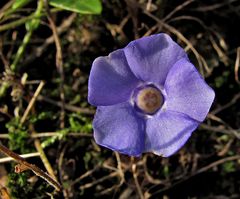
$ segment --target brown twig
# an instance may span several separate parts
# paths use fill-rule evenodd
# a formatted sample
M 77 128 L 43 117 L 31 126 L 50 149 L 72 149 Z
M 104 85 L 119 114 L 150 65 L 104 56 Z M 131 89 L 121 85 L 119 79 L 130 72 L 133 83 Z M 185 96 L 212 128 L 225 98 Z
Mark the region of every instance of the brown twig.
M 221 106 L 218 108 L 217 108 L 210 113 L 213 115 L 215 115 L 224 110 L 235 104 L 240 98 L 240 93 L 238 93 L 235 95 L 234 96 L 231 101 L 226 104 Z
M 37 98 L 37 97 L 40 93 L 45 83 L 42 81 L 41 81 L 31 100 L 28 105 L 20 121 L 20 122 L 22 125 L 25 121 L 27 117 L 35 102 Z
M 61 103 L 60 122 L 60 128 L 63 129 L 65 125 L 65 104 L 64 84 L 64 79 L 65 79 L 64 75 L 63 64 L 63 60 L 61 43 L 59 38 L 56 26 L 52 18 L 51 12 L 48 5 L 48 0 L 44 0 L 45 4 L 46 12 L 49 23 L 52 30 L 56 48 L 56 66 L 60 75 L 61 82 L 60 83 L 60 95 Z
M 237 0 L 227 0 L 229 1 L 225 1 L 222 3 L 215 4 L 207 6 L 198 7 L 195 9 L 193 10 L 196 11 L 203 12 L 212 11 L 220 8 L 224 6 L 232 3 L 236 1 L 239 1 Z
M 132 172 L 134 180 L 137 190 L 138 194 L 140 199 L 144 199 L 144 196 L 139 183 L 137 174 L 136 169 L 136 164 L 135 163 L 132 163 Z M 132 162 L 133 162 L 133 158 L 132 157 Z
M 240 139 L 240 130 L 232 129 L 226 129 L 226 127 L 225 126 L 221 126 L 217 127 L 205 124 L 201 124 L 200 127 L 200 128 L 214 132 L 217 132 L 226 134 L 233 135 L 239 139 Z
M 240 64 L 240 47 L 237 48 L 237 53 L 236 58 L 234 70 L 235 74 L 235 81 L 239 84 L 240 84 L 239 77 L 238 73 Z
M 152 3 L 152 0 L 148 0 L 146 7 L 146 10 L 149 11 L 150 11 Z
M 40 155 L 39 152 L 34 152 L 36 153 L 32 153 L 20 155 L 20 157 L 25 158 L 36 157 Z M 10 157 L 6 157 L 4 158 L 0 158 L 0 163 L 4 163 L 7 162 L 15 160 L 14 159 Z
M 147 162 L 147 155 L 143 157 L 144 165 L 143 163 L 145 177 L 146 177 L 148 181 L 152 184 L 158 185 L 159 184 L 164 184 L 164 181 L 157 179 L 154 178 L 149 174 L 146 162 Z
M 93 115 L 95 112 L 95 110 L 92 110 L 88 108 L 82 108 L 75 106 L 67 104 L 66 103 L 64 108 L 69 111 L 73 112 L 82 113 L 89 115 Z M 61 107 L 61 102 L 57 101 L 55 101 L 47 97 L 40 95 L 38 96 L 38 100 L 47 102 L 56 106 Z
M 228 124 L 219 117 L 217 117 L 217 116 L 210 113 L 207 115 L 207 118 L 211 119 L 211 120 L 219 122 L 219 123 L 224 125 L 224 126 L 230 130 L 228 131 L 236 137 L 236 138 L 240 139 L 240 133 L 238 132 L 239 130 L 234 129 Z
M 218 156 L 226 156 L 224 155 L 228 153 L 231 146 L 235 139 L 233 138 L 229 139 L 229 140 L 225 146 L 218 152 Z
M 30 137 L 36 139 L 34 138 L 38 138 L 51 137 L 60 135 L 60 133 L 58 132 L 41 132 L 39 133 L 31 134 Z M 83 133 L 79 133 L 69 132 L 71 133 L 67 133 L 66 136 L 71 137 L 76 137 L 87 138 L 91 138 L 94 136 L 91 134 Z M 9 139 L 9 134 L 5 133 L 0 133 L 0 139 Z
M 56 182 L 57 180 L 57 179 L 51 166 L 41 146 L 40 140 L 36 139 L 34 141 L 35 146 L 37 150 L 40 154 L 40 157 L 45 167 L 48 172 Z M 30 111 L 32 110 L 37 98 L 37 97 L 40 93 L 44 85 L 44 83 L 45 82 L 41 81 L 32 98 L 29 103 L 27 108 L 24 113 L 22 118 L 21 118 L 20 122 L 22 125 L 25 121 Z M 34 128 L 35 127 L 31 124 L 30 123 L 29 127 L 32 133 L 32 135 L 36 134 Z
M 228 58 L 227 56 L 223 51 L 217 44 L 212 36 L 210 34 L 209 40 L 210 38 L 210 42 L 211 42 L 214 49 L 217 53 L 219 57 L 219 58 L 225 65 L 226 67 L 228 64 Z
M 108 175 L 98 179 L 90 183 L 87 183 L 79 187 L 81 190 L 88 189 L 86 188 L 91 188 L 93 186 L 97 185 L 97 184 L 106 180 L 110 179 L 119 175 L 119 172 L 117 171 L 115 172 L 113 172 Z
M 162 19 L 163 23 L 164 22 L 171 18 L 174 14 L 188 5 L 195 1 L 196 0 L 190 0 L 186 1 L 175 8 L 175 9 Z
M 64 184 L 64 180 L 63 175 L 64 177 L 64 172 L 62 167 L 63 167 L 64 160 L 64 156 L 68 146 L 68 144 L 65 144 L 65 145 L 61 151 L 59 156 L 58 159 L 58 167 L 60 179 L 61 184 Z M 70 198 L 69 195 L 69 191 L 67 190 L 71 189 L 71 187 L 67 188 L 63 187 L 63 192 L 62 190 L 65 199 L 69 199 Z
M 41 145 L 41 143 L 39 139 L 35 139 L 34 142 L 35 147 L 40 154 L 40 157 L 47 171 L 53 179 L 57 181 L 57 178 L 51 165 Z M 37 133 L 36 133 L 32 124 L 30 124 L 29 128 L 31 129 L 32 133 L 32 135 L 37 135 Z
M 175 183 L 162 189 L 160 189 L 157 191 L 151 194 L 152 195 L 150 196 L 155 198 L 157 194 L 161 194 L 161 193 L 166 191 L 188 180 L 193 177 L 209 170 L 220 165 L 230 161 L 238 160 L 240 159 L 240 155 L 236 155 L 234 156 L 226 157 L 211 163 L 210 164 L 199 169 L 195 172 L 188 176 L 183 177 L 182 179 Z
M 62 190 L 61 189 L 61 185 L 50 176 L 35 165 L 29 163 L 23 158 L 17 154 L 10 150 L 4 146 L 0 144 L 0 151 L 6 155 L 13 158 L 16 162 L 22 165 L 23 165 L 34 172 L 36 175 L 40 177 L 46 181 L 51 185 L 58 191 Z
M 139 11 L 136 7 L 137 1 L 135 0 L 125 0 L 126 4 L 127 4 L 127 8 L 128 12 L 132 19 L 133 25 L 134 38 L 136 39 L 139 38 L 138 27 L 138 11 Z
M 118 152 L 114 152 L 116 157 L 117 162 L 117 166 L 121 180 L 118 186 L 121 186 L 125 180 L 124 175 L 123 168 L 122 170 L 122 165 L 119 153 Z
M 89 170 L 79 177 L 74 180 L 70 185 L 71 186 L 73 186 L 83 179 L 91 175 L 97 170 L 100 168 L 100 165 L 96 165 L 92 170 Z

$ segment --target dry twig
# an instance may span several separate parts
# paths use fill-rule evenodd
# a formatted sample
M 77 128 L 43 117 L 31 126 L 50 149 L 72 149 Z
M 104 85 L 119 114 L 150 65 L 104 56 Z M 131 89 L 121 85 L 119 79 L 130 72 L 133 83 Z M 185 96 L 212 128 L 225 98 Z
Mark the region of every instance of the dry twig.
M 89 115 L 93 115 L 95 112 L 95 110 L 92 110 L 88 108 L 83 108 L 75 106 L 69 104 L 65 104 L 65 107 L 64 108 L 69 111 L 73 112 L 82 113 Z M 57 101 L 55 101 L 47 97 L 40 95 L 38 97 L 39 102 L 40 101 L 44 101 L 59 107 L 61 107 L 61 102 Z
M 60 95 L 61 103 L 60 122 L 60 128 L 63 129 L 65 125 L 65 104 L 64 84 L 64 79 L 63 60 L 61 43 L 59 38 L 56 26 L 52 18 L 51 12 L 48 6 L 48 0 L 45 0 L 45 6 L 48 20 L 50 24 L 50 26 L 52 30 L 56 48 L 56 66 L 60 75 L 61 82 L 60 83 Z
M 233 105 L 237 102 L 238 102 L 238 101 L 240 98 L 240 93 L 236 93 L 238 94 L 234 95 L 231 101 L 224 105 L 222 105 L 218 108 L 217 108 L 210 113 L 213 115 L 215 115 L 228 108 Z
M 41 81 L 31 100 L 28 105 L 20 121 L 20 122 L 22 125 L 25 121 L 27 117 L 35 102 L 37 98 L 37 97 L 40 93 L 45 83 L 42 81 Z
M 23 158 L 17 154 L 9 150 L 9 149 L 4 146 L 0 144 L 0 151 L 10 157 L 11 157 L 17 162 L 21 165 L 23 165 L 30 170 L 32 170 L 36 175 L 40 177 L 46 181 L 51 185 L 58 191 L 62 190 L 61 189 L 61 185 L 46 173 L 42 171 L 42 170 L 35 165 L 29 163 Z
M 32 153 L 20 155 L 20 157 L 24 158 L 37 157 L 40 155 L 39 152 L 34 152 L 36 153 Z M 7 162 L 15 160 L 14 159 L 10 157 L 4 157 L 6 158 L 2 158 L 0 159 L 0 163 L 4 163 Z
M 140 199 L 144 199 L 144 196 L 139 183 L 138 180 L 136 169 L 136 164 L 134 163 L 132 163 L 132 172 L 134 180 L 137 190 L 138 194 Z
M 193 177 L 209 170 L 220 165 L 230 161 L 238 160 L 240 159 L 240 155 L 236 155 L 234 156 L 226 157 L 211 163 L 210 164 L 199 169 L 195 172 L 188 176 L 183 177 L 182 179 L 177 182 L 166 187 L 155 192 L 150 195 L 154 197 L 154 198 L 159 194 L 168 190 L 171 188 L 175 187 L 175 186 L 180 184 L 188 180 Z
M 196 0 L 189 0 L 187 1 L 186 1 L 178 6 L 171 12 L 165 17 L 161 20 L 164 22 L 167 21 L 169 19 L 176 13 L 180 10 L 181 10 L 188 5 L 195 1 Z
M 234 70 L 235 74 L 235 81 L 239 84 L 240 84 L 239 77 L 238 73 L 240 64 L 240 47 L 237 48 L 237 53 L 236 58 Z

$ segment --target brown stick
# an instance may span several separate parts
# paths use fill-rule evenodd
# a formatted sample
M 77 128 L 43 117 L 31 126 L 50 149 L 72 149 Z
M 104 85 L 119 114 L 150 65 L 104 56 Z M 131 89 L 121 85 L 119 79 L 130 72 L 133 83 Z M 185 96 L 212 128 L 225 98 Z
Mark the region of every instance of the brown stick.
M 181 180 L 171 185 L 166 187 L 166 188 L 161 189 L 153 193 L 154 194 L 150 195 L 155 197 L 156 195 L 168 190 L 169 189 L 188 180 L 193 177 L 199 174 L 207 171 L 213 168 L 226 162 L 237 160 L 239 160 L 240 159 L 240 155 L 236 155 L 234 156 L 226 157 L 211 163 L 210 164 L 199 169 L 195 172 L 188 176 L 183 177 Z
M 235 81 L 239 84 L 240 84 L 238 72 L 239 71 L 240 59 L 240 47 L 237 48 L 237 53 L 236 58 L 234 70 L 235 74 Z
M 95 110 L 92 110 L 88 108 L 83 108 L 75 106 L 69 104 L 65 104 L 65 108 L 64 106 L 65 110 L 66 110 L 74 112 L 81 113 L 89 115 L 93 115 L 95 112 Z M 44 101 L 48 103 L 52 104 L 56 106 L 61 107 L 61 103 L 60 101 L 56 101 L 44 96 L 40 95 L 38 97 L 39 102 L 40 101 Z
M 7 148 L 4 146 L 0 144 L 0 151 L 6 155 L 13 158 L 13 159 L 21 165 L 23 165 L 22 168 L 25 167 L 33 171 L 36 175 L 40 177 L 46 181 L 58 191 L 62 190 L 61 189 L 61 185 L 46 173 L 40 169 L 40 168 L 33 164 L 28 163 L 25 159 L 20 156 Z
M 45 82 L 41 81 L 31 100 L 28 105 L 20 121 L 20 122 L 22 125 L 25 121 L 27 117 L 35 102 L 37 98 L 37 97 L 40 93 L 44 85 L 44 83 Z
M 62 49 L 60 40 L 58 34 L 56 26 L 52 18 L 50 8 L 49 10 L 48 4 L 48 0 L 45 0 L 45 4 L 48 21 L 49 21 L 51 29 L 52 29 L 53 35 L 55 41 L 56 51 L 56 66 L 60 75 L 61 82 L 60 83 L 60 95 L 61 103 L 60 122 L 60 128 L 63 129 L 65 125 L 64 119 L 65 121 L 65 101 L 64 86 L 64 82 L 65 76 L 64 78 L 63 62 Z

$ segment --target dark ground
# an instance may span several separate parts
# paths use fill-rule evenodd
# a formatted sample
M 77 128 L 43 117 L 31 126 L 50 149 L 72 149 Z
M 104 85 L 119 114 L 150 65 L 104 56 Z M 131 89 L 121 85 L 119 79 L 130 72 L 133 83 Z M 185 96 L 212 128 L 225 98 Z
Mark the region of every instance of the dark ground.
M 38 156 L 26 160 L 46 171 L 46 167 L 52 168 L 58 180 L 63 187 L 63 191 L 56 193 L 52 187 L 40 178 L 35 176 L 31 171 L 25 171 L 18 174 L 14 173 L 15 162 L 0 163 L 0 182 L 1 194 L 6 193 L 6 187 L 12 198 L 72 198 L 108 198 L 131 199 L 141 198 L 214 199 L 240 198 L 240 86 L 238 69 L 240 60 L 240 0 L 190 0 L 186 1 L 164 0 L 124 0 L 102 0 L 103 11 L 98 15 L 83 15 L 65 11 L 52 12 L 51 19 L 57 28 L 62 49 L 63 67 L 56 62 L 56 48 L 53 36 L 53 28 L 45 13 L 41 18 L 39 26 L 34 30 L 23 54 L 12 72 L 8 68 L 13 63 L 15 55 L 27 33 L 24 23 L 12 25 L 5 29 L 1 29 L 5 25 L 18 20 L 26 18 L 36 10 L 36 1 L 32 1 L 4 18 L 1 14 L 7 11 L 3 9 L 10 1 L 2 0 L 0 4 L 2 9 L 0 13 L 0 57 L 1 85 L 7 82 L 7 88 L 0 98 L 0 143 L 19 154 L 33 153 L 43 148 L 49 162 L 49 166 L 43 165 L 43 158 Z M 145 154 L 139 158 L 130 158 L 97 146 L 92 138 L 91 123 L 95 109 L 87 103 L 87 81 L 92 62 L 97 56 L 106 55 L 115 49 L 123 47 L 133 39 L 160 32 L 169 33 L 187 52 L 191 60 L 205 78 L 208 83 L 216 91 L 216 99 L 206 120 L 196 131 L 184 147 L 177 153 L 169 158 L 163 158 L 150 154 Z M 25 111 L 41 81 L 46 82 L 26 118 L 22 119 Z M 60 93 L 65 93 L 65 105 L 63 108 Z M 28 75 L 27 79 L 23 81 L 24 74 Z M 7 199 L 6 195 L 1 197 Z

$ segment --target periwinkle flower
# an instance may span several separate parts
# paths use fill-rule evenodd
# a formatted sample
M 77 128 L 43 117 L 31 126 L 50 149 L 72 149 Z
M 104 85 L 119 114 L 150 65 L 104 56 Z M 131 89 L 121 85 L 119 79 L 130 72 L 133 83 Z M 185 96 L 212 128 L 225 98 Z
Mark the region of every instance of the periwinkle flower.
M 208 86 L 195 67 L 190 62 L 186 54 L 182 48 L 171 39 L 168 35 L 163 33 L 146 37 L 130 42 L 125 48 L 117 50 L 104 57 L 97 58 L 93 63 L 89 79 L 89 90 L 88 99 L 89 103 L 98 107 L 93 121 L 94 137 L 98 144 L 119 152 L 133 156 L 139 156 L 144 152 L 149 152 L 166 157 L 170 156 L 182 147 L 191 135 L 192 133 L 205 118 L 210 108 L 215 96 L 214 91 Z

